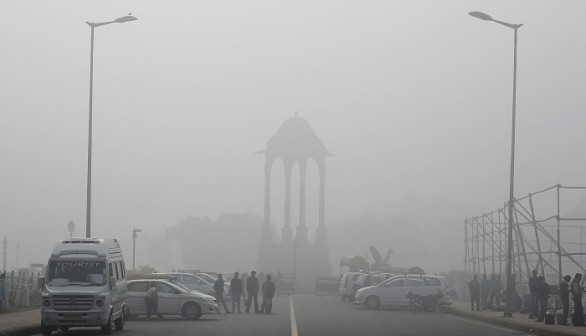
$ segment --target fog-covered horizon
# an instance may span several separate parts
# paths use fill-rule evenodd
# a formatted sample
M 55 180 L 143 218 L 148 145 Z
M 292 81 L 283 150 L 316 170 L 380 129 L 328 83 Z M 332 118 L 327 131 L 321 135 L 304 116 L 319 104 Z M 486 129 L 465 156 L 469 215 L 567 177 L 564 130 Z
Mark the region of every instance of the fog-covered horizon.
M 579 1 L 432 1 L 209 1 L 58 1 L 8 0 L 0 3 L 1 34 L 0 119 L 0 237 L 9 239 L 8 268 L 16 266 L 15 245 L 20 242 L 19 265 L 46 261 L 48 252 L 58 239 L 68 237 L 67 222 L 75 221 L 77 236 L 85 236 L 90 30 L 85 21 L 104 22 L 132 13 L 139 20 L 95 28 L 92 182 L 92 236 L 119 238 L 128 259 L 132 250 L 132 227 L 140 228 L 142 237 L 164 237 L 165 230 L 190 217 L 204 216 L 214 220 L 225 214 L 242 213 L 264 214 L 264 157 L 260 153 L 285 120 L 296 115 L 307 120 L 333 156 L 326 159 L 326 224 L 330 225 L 367 216 L 379 219 L 401 217 L 416 222 L 425 234 L 422 244 L 438 233 L 446 234 L 447 249 L 440 264 L 427 260 L 420 264 L 434 264 L 446 269 L 462 268 L 464 218 L 499 208 L 508 199 L 510 159 L 513 30 L 471 17 L 468 12 L 483 11 L 502 21 L 525 24 L 519 29 L 515 195 L 519 197 L 556 184 L 586 186 L 586 161 L 582 155 L 585 133 L 586 46 L 583 41 L 586 24 L 581 16 L 586 4 Z M 272 223 L 278 231 L 283 225 L 283 167 L 279 161 L 272 168 Z M 309 164 L 307 180 L 307 224 L 312 230 L 317 226 L 319 177 L 316 164 Z M 293 169 L 292 224 L 297 225 L 299 172 Z M 584 196 L 578 195 L 564 203 L 565 211 L 575 210 Z M 349 246 L 347 254 L 364 254 L 369 246 Z M 137 258 L 149 259 L 144 245 L 138 249 Z

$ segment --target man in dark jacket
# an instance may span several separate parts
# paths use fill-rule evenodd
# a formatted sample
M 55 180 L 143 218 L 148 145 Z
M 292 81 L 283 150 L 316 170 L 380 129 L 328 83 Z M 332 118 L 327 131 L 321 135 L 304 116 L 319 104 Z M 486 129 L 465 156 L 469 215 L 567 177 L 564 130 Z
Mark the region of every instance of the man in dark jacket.
M 488 308 L 488 299 L 490 291 L 490 286 L 491 286 L 490 282 L 487 278 L 487 274 L 483 274 L 482 279 L 480 282 L 481 301 L 481 305 L 483 310 L 487 310 Z
M 480 312 L 480 284 L 477 278 L 477 275 L 474 275 L 472 280 L 469 283 L 469 288 L 471 296 L 471 310 L 474 311 L 474 304 L 476 301 L 476 310 Z
M 537 317 L 536 322 L 543 322 L 544 320 L 547 309 L 547 304 L 550 292 L 550 288 L 548 284 L 543 276 L 538 276 L 537 294 L 537 298 L 539 302 L 539 312 Z
M 574 304 L 574 312 L 572 315 L 572 322 L 574 326 L 584 326 L 584 314 L 582 302 L 582 290 L 581 285 L 582 275 L 579 273 L 577 273 L 571 283 L 570 288 L 571 293 Z
M 250 276 L 247 280 L 246 287 L 248 294 L 248 298 L 246 306 L 246 313 L 249 313 L 252 300 L 254 300 L 254 309 L 255 313 L 259 313 L 258 303 L 258 299 L 257 299 L 259 288 L 259 282 L 255 271 L 252 271 Z
M 571 275 L 566 275 L 560 283 L 558 287 L 559 287 L 560 296 L 560 300 L 562 304 L 563 310 L 562 321 L 559 323 L 562 325 L 567 325 L 567 321 L 569 314 L 569 306 L 570 292 L 569 288 L 570 284 L 569 283 L 571 279 Z
M 240 306 L 240 301 L 242 293 L 242 290 L 243 286 L 242 281 L 239 277 L 239 273 L 235 272 L 233 277 L 230 283 L 230 289 L 232 301 L 232 311 L 235 312 L 237 308 L 238 313 L 241 313 Z
M 272 300 L 275 293 L 275 285 L 272 281 L 271 279 L 271 275 L 266 275 L 266 279 L 263 283 L 262 287 L 263 295 L 263 300 L 260 311 L 261 313 L 265 313 L 270 314 L 272 310 Z
M 529 289 L 531 297 L 531 301 L 529 318 L 537 318 L 539 310 L 538 305 L 539 307 L 539 301 L 537 295 L 538 281 L 537 270 L 533 270 L 532 273 L 533 274 L 529 279 Z
M 224 308 L 226 313 L 231 313 L 228 309 L 223 295 L 224 291 L 224 282 L 222 274 L 218 274 L 218 278 L 214 283 L 213 290 L 214 288 L 216 300 L 218 305 L 218 313 L 220 313 L 220 304 L 222 304 Z

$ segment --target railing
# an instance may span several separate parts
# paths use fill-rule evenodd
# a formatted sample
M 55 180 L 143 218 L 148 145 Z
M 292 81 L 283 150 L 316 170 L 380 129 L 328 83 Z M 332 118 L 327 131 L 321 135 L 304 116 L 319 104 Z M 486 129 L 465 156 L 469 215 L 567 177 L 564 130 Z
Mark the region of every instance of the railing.
M 4 286 L 4 290 L 7 292 L 4 296 L 6 297 L 8 302 L 3 302 L 0 306 L 0 311 L 12 309 L 36 307 L 40 307 L 41 299 L 41 292 L 40 285 L 42 282 L 40 272 L 34 273 L 28 270 L 21 270 L 17 272 L 13 271 L 7 274 L 4 280 L 0 280 L 0 286 Z

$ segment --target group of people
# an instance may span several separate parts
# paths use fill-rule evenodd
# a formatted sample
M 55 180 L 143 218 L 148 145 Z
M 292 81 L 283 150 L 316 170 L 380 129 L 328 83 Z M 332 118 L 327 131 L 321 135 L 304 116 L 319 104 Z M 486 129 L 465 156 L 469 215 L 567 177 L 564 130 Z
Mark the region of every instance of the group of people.
M 272 311 L 272 302 L 276 289 L 275 283 L 271 280 L 271 274 L 267 275 L 261 287 L 255 271 L 251 271 L 250 276 L 244 276 L 240 278 L 239 272 L 235 272 L 230 282 L 230 294 L 232 302 L 232 311 L 229 310 L 224 298 L 224 280 L 222 274 L 219 274 L 217 279 L 214 284 L 214 288 L 216 300 L 219 306 L 222 305 L 226 313 L 232 313 L 236 312 L 241 313 L 241 297 L 245 297 L 245 313 L 249 313 L 253 302 L 254 302 L 254 312 L 270 314 Z M 263 298 L 260 310 L 258 304 L 258 299 L 259 289 L 261 289 Z M 220 307 L 218 307 L 218 313 L 220 313 Z
M 471 306 L 473 312 L 476 309 L 478 312 L 482 309 L 489 309 L 493 307 L 493 304 L 500 305 L 501 299 L 501 279 L 499 275 L 493 274 L 489 281 L 485 273 L 483 275 L 482 280 L 478 281 L 477 275 L 474 275 L 472 280 L 469 283 L 469 288 L 471 296 Z
M 571 318 L 573 326 L 584 326 L 585 322 L 584 309 L 583 311 L 582 296 L 583 290 L 581 286 L 582 276 L 580 273 L 576 273 L 573 279 L 570 275 L 566 275 L 558 285 L 559 291 L 560 301 L 562 305 L 562 318 L 559 324 L 566 325 L 568 322 L 570 307 L 570 296 L 574 305 L 574 309 Z M 537 270 L 533 270 L 532 275 L 529 280 L 529 284 L 532 306 L 530 312 L 529 318 L 537 317 L 536 321 L 539 322 L 543 321 L 548 305 L 548 298 L 550 294 L 550 287 L 543 276 L 537 276 Z
M 562 306 L 562 313 L 561 320 L 557 322 L 563 325 L 567 324 L 570 310 L 570 296 L 574 305 L 573 313 L 571 317 L 572 324 L 576 326 L 581 326 L 585 325 L 585 318 L 582 300 L 582 296 L 583 290 L 581 286 L 582 276 L 580 273 L 576 273 L 573 279 L 570 275 L 566 275 L 558 285 L 560 301 Z M 471 297 L 471 311 L 492 308 L 493 302 L 496 301 L 496 306 L 500 305 L 500 295 L 501 291 L 500 276 L 493 274 L 490 281 L 484 273 L 482 280 L 478 280 L 477 275 L 474 275 L 472 280 L 468 284 Z M 536 322 L 543 322 L 547 312 L 548 304 L 548 300 L 551 293 L 551 288 L 544 276 L 538 274 L 538 270 L 533 270 L 532 275 L 529 280 L 529 289 L 530 293 L 526 297 L 526 306 L 529 313 L 529 318 L 534 318 Z M 512 285 L 507 287 L 513 290 L 513 293 L 505 293 L 504 297 L 512 300 L 511 307 L 518 307 L 522 305 L 520 297 L 516 292 L 516 283 L 515 276 L 513 273 L 510 280 Z

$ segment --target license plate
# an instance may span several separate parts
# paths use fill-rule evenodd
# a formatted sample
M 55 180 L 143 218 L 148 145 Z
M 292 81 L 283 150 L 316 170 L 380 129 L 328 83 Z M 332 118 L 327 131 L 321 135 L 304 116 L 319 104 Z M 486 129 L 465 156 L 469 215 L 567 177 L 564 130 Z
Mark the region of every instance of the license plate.
M 64 313 L 64 318 L 81 318 L 81 313 Z

